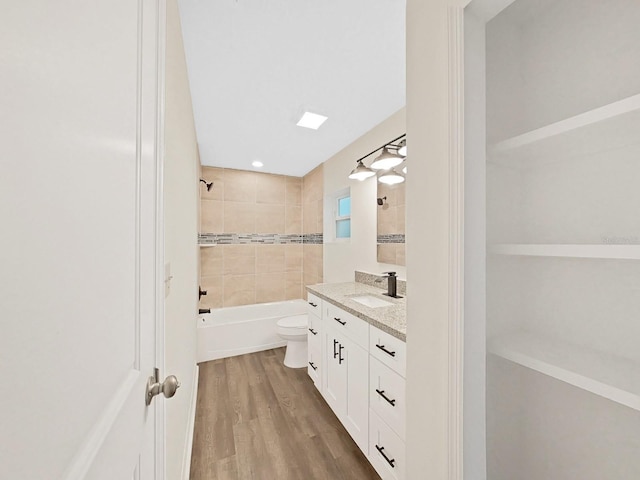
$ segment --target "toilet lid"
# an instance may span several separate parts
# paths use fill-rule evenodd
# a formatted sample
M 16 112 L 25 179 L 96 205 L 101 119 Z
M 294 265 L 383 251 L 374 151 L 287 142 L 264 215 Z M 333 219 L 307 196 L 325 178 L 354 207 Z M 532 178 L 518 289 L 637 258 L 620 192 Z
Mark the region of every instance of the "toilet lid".
M 308 324 L 307 314 L 300 315 L 292 316 L 288 317 L 284 317 L 277 322 L 277 325 L 281 327 L 294 328 L 306 328 Z

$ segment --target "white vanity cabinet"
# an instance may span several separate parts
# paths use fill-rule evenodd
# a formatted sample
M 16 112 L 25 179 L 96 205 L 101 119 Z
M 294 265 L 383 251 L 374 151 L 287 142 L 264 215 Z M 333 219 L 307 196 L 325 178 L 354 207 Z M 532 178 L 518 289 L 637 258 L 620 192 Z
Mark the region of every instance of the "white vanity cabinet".
M 309 375 L 318 389 L 322 389 L 323 368 L 322 321 L 323 300 L 309 292 L 308 297 L 308 364 L 307 369 Z
M 324 318 L 325 356 L 324 355 L 325 377 L 323 395 L 356 443 L 366 455 L 368 451 L 368 410 L 369 356 L 367 350 L 360 345 L 368 343 L 368 324 L 362 320 L 330 304 L 326 309 L 331 313 Z M 346 324 L 338 323 L 334 318 L 339 318 L 341 323 L 348 319 Z M 350 330 L 344 329 L 347 325 L 352 326 Z M 361 322 L 364 327 L 354 325 Z
M 406 345 L 404 341 L 371 325 L 366 321 L 315 295 L 309 293 L 309 374 L 322 395 L 371 464 L 383 479 L 405 480 L 405 425 L 406 397 L 405 393 Z

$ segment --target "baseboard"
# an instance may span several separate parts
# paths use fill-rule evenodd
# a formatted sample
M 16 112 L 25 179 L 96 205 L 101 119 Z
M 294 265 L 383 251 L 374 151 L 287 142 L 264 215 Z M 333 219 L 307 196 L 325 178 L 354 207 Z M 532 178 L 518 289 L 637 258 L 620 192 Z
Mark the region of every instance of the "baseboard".
M 182 476 L 181 475 L 182 480 L 189 480 L 193 442 L 195 423 L 195 419 L 198 387 L 199 375 L 199 366 L 196 364 L 194 371 L 193 387 L 191 394 L 191 402 L 189 414 L 183 459 Z

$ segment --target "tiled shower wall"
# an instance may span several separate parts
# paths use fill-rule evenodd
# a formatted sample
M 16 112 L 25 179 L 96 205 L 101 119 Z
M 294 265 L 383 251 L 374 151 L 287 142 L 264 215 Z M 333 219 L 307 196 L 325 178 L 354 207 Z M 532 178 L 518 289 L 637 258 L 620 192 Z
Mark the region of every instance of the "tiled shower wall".
M 320 248 L 305 250 L 304 240 L 316 241 L 318 237 L 302 235 L 307 232 L 303 220 L 307 196 L 303 194 L 303 178 L 210 167 L 202 167 L 202 177 L 208 182 L 215 182 L 210 192 L 201 183 L 201 242 L 209 242 L 213 245 L 200 248 L 201 259 L 200 286 L 208 293 L 200 300 L 200 308 L 215 308 L 305 298 L 303 284 L 322 282 L 322 244 L 311 246 Z M 312 193 L 312 197 L 322 199 L 322 169 L 318 175 L 316 169 L 308 175 L 312 180 L 305 183 Z M 314 210 L 315 221 L 314 233 L 322 233 L 322 210 Z M 313 273 L 311 282 L 306 282 L 305 266 Z
M 303 177 L 303 232 L 305 235 L 305 242 L 303 246 L 303 279 L 304 285 L 309 285 L 323 282 L 323 247 L 322 243 L 323 223 L 324 190 L 323 173 L 323 165 L 321 164 Z

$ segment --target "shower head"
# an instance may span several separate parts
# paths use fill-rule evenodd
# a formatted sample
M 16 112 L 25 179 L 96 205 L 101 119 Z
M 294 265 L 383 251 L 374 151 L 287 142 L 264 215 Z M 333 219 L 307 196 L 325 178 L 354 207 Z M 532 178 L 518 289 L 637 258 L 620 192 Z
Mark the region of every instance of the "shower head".
M 384 197 L 378 198 L 377 199 L 377 204 L 380 206 L 384 205 L 387 198 L 385 195 Z
M 204 183 L 206 186 L 207 191 L 210 191 L 213 185 L 213 182 L 207 183 L 206 180 L 202 179 L 200 179 L 200 182 Z

